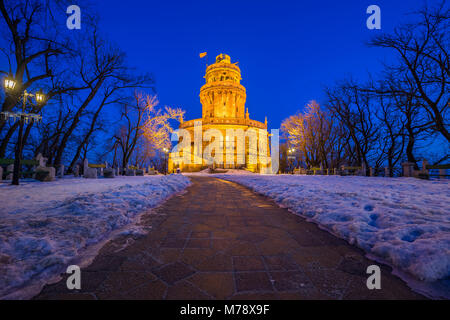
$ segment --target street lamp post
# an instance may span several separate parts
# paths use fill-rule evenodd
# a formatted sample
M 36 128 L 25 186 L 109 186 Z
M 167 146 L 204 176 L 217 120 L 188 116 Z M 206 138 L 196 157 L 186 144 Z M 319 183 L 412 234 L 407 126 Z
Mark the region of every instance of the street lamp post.
M 169 150 L 167 148 L 163 148 L 164 154 L 164 174 L 167 175 L 167 170 L 168 172 L 167 165 L 168 165 L 167 162 L 167 158 Z
M 293 164 L 293 160 L 295 159 L 295 155 L 292 154 L 296 151 L 295 150 L 294 148 L 289 148 L 288 151 L 289 168 L 289 170 L 293 172 L 293 168 L 291 168 Z
M 9 118 L 13 118 L 14 121 L 19 120 L 19 129 L 17 145 L 16 146 L 14 164 L 12 185 L 19 185 L 20 172 L 23 143 L 23 129 L 24 123 L 28 123 L 29 120 L 32 123 L 41 121 L 42 117 L 40 115 L 31 113 L 25 113 L 26 108 L 28 99 L 34 97 L 36 101 L 36 105 L 40 105 L 44 103 L 45 96 L 41 90 L 34 94 L 30 93 L 25 90 L 19 97 L 19 101 L 22 100 L 22 108 L 21 112 L 1 112 L 0 115 L 5 122 Z M 4 79 L 4 87 L 7 94 L 13 92 L 17 83 L 11 74 Z

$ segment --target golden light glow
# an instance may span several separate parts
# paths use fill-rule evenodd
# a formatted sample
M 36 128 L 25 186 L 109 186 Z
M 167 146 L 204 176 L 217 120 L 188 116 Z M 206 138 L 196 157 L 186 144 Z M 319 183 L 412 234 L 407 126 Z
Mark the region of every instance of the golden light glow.
M 35 95 L 36 100 L 38 104 L 42 104 L 45 100 L 45 96 L 43 92 L 41 91 L 43 90 L 39 90 Z

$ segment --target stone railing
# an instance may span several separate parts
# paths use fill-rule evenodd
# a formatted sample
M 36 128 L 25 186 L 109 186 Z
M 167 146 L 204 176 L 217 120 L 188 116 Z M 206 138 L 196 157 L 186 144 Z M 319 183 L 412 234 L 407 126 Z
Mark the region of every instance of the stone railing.
M 184 122 L 180 124 L 180 128 L 187 128 L 194 127 L 194 123 L 197 121 L 201 121 L 202 125 L 217 124 L 241 125 L 259 128 L 262 129 L 266 129 L 267 127 L 264 123 L 254 120 L 243 118 L 207 118 L 205 119 L 195 119 L 187 121 Z
M 351 175 L 366 176 L 366 170 L 365 166 L 354 167 L 350 166 L 342 166 L 339 168 L 332 168 L 312 167 L 308 169 L 300 168 L 295 168 L 292 173 L 294 174 L 317 175 L 339 175 L 344 176 Z M 369 168 L 370 176 L 374 176 L 374 172 L 373 168 Z
M 364 176 L 366 175 L 366 171 L 364 167 L 365 166 L 359 167 L 342 166 L 339 168 L 328 168 L 316 167 L 312 167 L 308 169 L 299 168 L 294 170 L 293 174 L 319 175 L 342 175 L 340 176 L 353 175 Z

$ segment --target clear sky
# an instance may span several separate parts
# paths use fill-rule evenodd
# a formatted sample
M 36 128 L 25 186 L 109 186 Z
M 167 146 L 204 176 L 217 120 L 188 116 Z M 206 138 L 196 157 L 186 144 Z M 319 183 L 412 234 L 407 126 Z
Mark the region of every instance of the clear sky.
M 388 0 L 309 1 L 259 0 L 221 1 L 213 0 L 155 1 L 145 0 L 133 1 L 114 0 L 97 2 L 102 31 L 127 53 L 129 63 L 140 71 L 153 74 L 159 99 L 161 104 L 184 108 L 187 112 L 186 119 L 201 117 L 201 105 L 198 97 L 200 88 L 204 84 L 205 60 L 198 57 L 199 52 L 208 51 L 208 63 L 212 63 L 218 53 L 229 53 L 233 62 L 238 60 L 242 75 L 242 84 L 247 88 L 247 104 L 251 118 L 262 121 L 268 116 L 269 128 L 278 128 L 283 119 L 301 109 L 310 100 L 314 99 L 320 102 L 323 98 L 323 86 L 350 75 L 357 79 L 366 79 L 368 71 L 375 74 L 381 70 L 381 61 L 394 61 L 392 53 L 386 49 L 368 48 L 364 42 L 379 31 L 366 29 L 366 10 L 369 5 L 376 4 L 381 8 L 381 31 L 390 32 L 399 22 L 411 19 L 407 15 L 423 6 L 424 0 Z M 427 2 L 431 5 L 439 0 Z

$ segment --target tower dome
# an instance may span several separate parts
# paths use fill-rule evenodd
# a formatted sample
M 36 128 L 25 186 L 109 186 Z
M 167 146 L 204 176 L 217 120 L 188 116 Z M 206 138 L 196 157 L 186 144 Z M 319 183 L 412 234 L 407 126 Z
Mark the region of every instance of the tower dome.
M 222 62 L 227 63 L 231 63 L 231 59 L 229 55 L 221 53 L 222 54 L 219 54 L 216 58 L 216 63 Z

